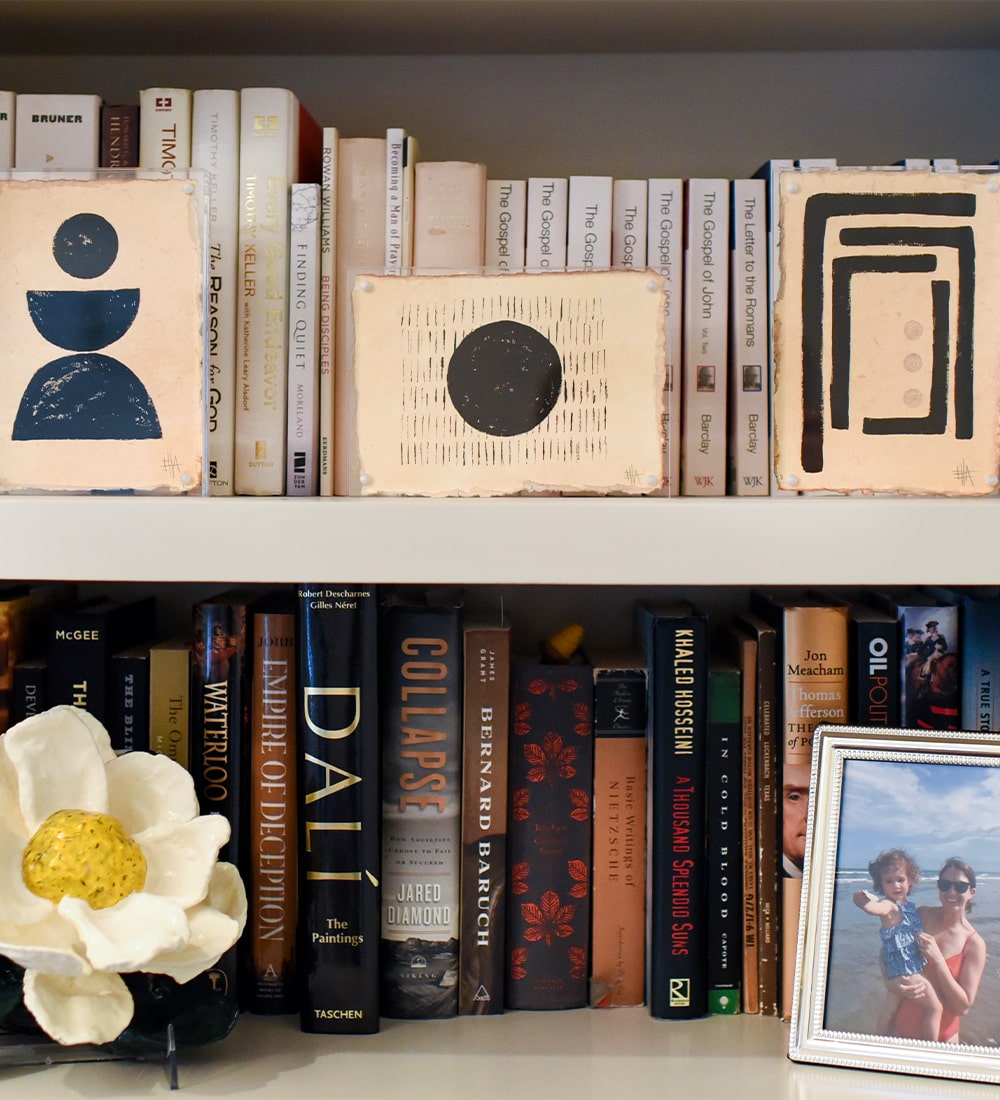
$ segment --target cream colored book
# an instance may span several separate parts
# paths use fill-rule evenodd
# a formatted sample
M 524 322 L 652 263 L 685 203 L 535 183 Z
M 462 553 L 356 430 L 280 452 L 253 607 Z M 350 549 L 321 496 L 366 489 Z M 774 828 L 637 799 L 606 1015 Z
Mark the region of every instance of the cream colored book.
M 351 375 L 353 331 L 350 321 L 350 295 L 356 276 L 362 273 L 382 274 L 385 270 L 386 138 L 342 138 L 339 143 L 336 198 L 336 241 L 334 339 L 334 491 L 338 496 L 358 492 L 358 468 L 354 440 L 355 393 Z
M 427 161 L 416 164 L 415 173 L 413 252 L 414 269 L 422 273 L 467 271 L 475 273 L 480 270 L 484 262 L 486 195 L 486 168 L 483 164 L 461 161 Z
M 13 167 L 14 161 L 14 129 L 15 107 L 15 92 L 0 90 L 0 169 L 9 169 Z
M 191 89 L 176 87 L 152 87 L 139 90 L 140 120 L 139 147 L 139 168 L 160 171 L 172 171 L 191 167 L 193 95 Z

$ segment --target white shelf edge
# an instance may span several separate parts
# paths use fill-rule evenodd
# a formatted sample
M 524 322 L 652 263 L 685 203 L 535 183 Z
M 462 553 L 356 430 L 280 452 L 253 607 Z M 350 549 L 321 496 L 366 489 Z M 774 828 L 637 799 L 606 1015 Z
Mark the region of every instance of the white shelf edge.
M 1000 524 L 997 500 L 915 498 L 681 499 L 516 498 L 486 499 L 192 498 L 11 496 L 0 501 L 5 536 L 0 553 L 0 579 L 250 583 L 321 581 L 478 584 L 731 585 L 997 583 L 1000 579 L 993 552 Z M 937 554 L 922 553 L 932 531 Z

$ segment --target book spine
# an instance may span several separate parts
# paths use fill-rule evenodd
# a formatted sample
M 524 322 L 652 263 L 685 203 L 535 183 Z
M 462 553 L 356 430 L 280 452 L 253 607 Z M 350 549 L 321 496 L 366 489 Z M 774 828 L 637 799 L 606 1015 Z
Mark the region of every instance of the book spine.
M 645 669 L 625 667 L 594 669 L 594 757 L 592 929 L 590 1000 L 591 1007 L 614 1007 L 644 1004 L 645 997 L 646 785 L 647 717 Z
M 241 92 L 241 115 L 239 153 L 240 188 L 238 333 L 239 362 L 235 419 L 235 493 L 254 495 L 281 495 L 285 489 L 285 450 L 287 407 L 288 306 L 290 187 L 297 180 L 299 103 L 289 90 L 277 88 L 244 88 Z
M 105 104 L 101 109 L 100 168 L 131 169 L 139 166 L 139 104 Z
M 665 297 L 665 340 L 666 374 L 662 430 L 664 486 L 651 495 L 674 496 L 680 493 L 682 336 L 683 328 L 684 222 L 685 218 L 683 181 L 678 178 L 651 178 L 648 182 L 647 232 L 647 263 L 663 278 Z
M 358 494 L 360 472 L 354 431 L 356 403 L 353 379 L 353 334 L 350 294 L 355 278 L 359 273 L 383 271 L 385 251 L 385 175 L 386 155 L 384 138 L 341 138 L 339 144 L 336 193 L 336 232 L 334 306 L 334 398 L 333 463 L 334 492 L 338 495 Z
M 413 265 L 415 270 L 433 273 L 464 271 L 478 273 L 483 266 L 485 255 L 486 169 L 484 164 L 459 161 L 426 161 L 416 164 L 413 225 Z
M 287 425 L 287 458 L 286 481 L 288 496 L 313 496 L 318 494 L 319 391 L 320 185 L 315 183 L 297 183 L 292 185 L 290 242 Z
M 339 142 L 339 132 L 336 127 L 328 126 L 322 132 L 321 197 L 320 224 L 319 356 L 320 370 L 319 393 L 319 435 L 318 452 L 319 474 L 319 495 L 332 497 L 334 490 L 334 347 L 336 258 L 337 167 Z
M 694 178 L 687 181 L 684 295 L 684 334 L 682 388 L 682 491 L 683 495 L 715 496 L 725 494 L 727 454 L 727 365 L 729 321 L 728 295 L 729 273 L 729 181 L 716 178 Z
M 899 646 L 896 622 L 888 618 L 852 618 L 850 622 L 849 649 L 850 656 L 849 673 L 849 721 L 854 725 L 893 728 L 900 726 Z
M 149 705 L 149 647 L 133 647 L 113 654 L 110 661 L 109 709 L 107 727 L 113 747 L 118 754 L 134 751 L 148 752 L 150 748 Z
M 16 94 L 10 90 L 0 90 L 0 170 L 6 170 L 14 167 L 14 152 L 15 148 L 14 137 L 14 126 Z
M 389 127 L 386 132 L 386 207 L 385 211 L 386 225 L 385 274 L 403 274 L 403 195 L 406 166 L 406 131 L 399 127 Z
M 10 725 L 14 725 L 47 709 L 46 676 L 47 662 L 45 658 L 39 657 L 24 660 L 15 664 L 13 671 L 13 684 L 10 708 Z
M 742 980 L 743 898 L 742 893 L 742 789 L 741 674 L 736 666 L 716 665 L 709 670 L 706 776 L 707 828 L 707 928 L 708 1010 L 714 1014 L 734 1014 L 740 1011 Z
M 488 179 L 486 187 L 486 219 L 484 265 L 487 273 L 506 273 L 523 271 L 525 264 L 525 240 L 527 184 L 525 179 Z
M 385 609 L 381 698 L 383 745 L 381 975 L 382 1015 L 400 1018 L 444 1018 L 458 1013 L 458 945 L 460 929 L 461 811 L 461 769 L 463 646 L 460 611 L 456 608 L 390 606 Z
M 304 585 L 297 590 L 298 691 L 297 726 L 299 862 L 300 879 L 298 968 L 301 1029 L 311 1033 L 348 1034 L 374 1033 L 379 1030 L 380 822 L 378 691 L 378 611 L 376 590 L 363 587 L 343 589 Z
M 903 606 L 899 618 L 900 636 L 903 640 L 901 659 L 901 704 L 903 725 L 908 728 L 933 729 L 957 729 L 961 727 L 961 656 L 959 648 L 959 609 L 957 604 L 938 606 L 917 604 Z
M 191 658 L 190 767 L 201 813 L 222 813 L 231 824 L 230 840 L 220 849 L 219 859 L 235 864 L 246 883 L 250 881 L 249 850 L 250 820 L 249 793 L 249 704 L 247 656 L 248 608 L 243 599 L 223 597 L 194 604 L 192 616 L 193 641 Z M 246 969 L 248 938 L 246 932 L 239 942 L 222 957 L 210 973 L 217 986 L 243 1002 L 246 996 Z
M 736 179 L 732 183 L 731 317 L 729 397 L 730 401 L 729 490 L 733 495 L 759 496 L 769 494 L 769 436 L 768 425 L 770 396 L 767 384 L 767 321 L 768 303 L 765 222 L 766 196 L 765 182 L 760 179 Z
M 208 483 L 210 496 L 225 496 L 234 494 L 234 446 L 237 362 L 237 288 L 239 245 L 239 167 L 240 97 L 236 89 L 201 89 L 194 91 L 192 115 L 192 166 L 204 172 L 209 196 L 208 255 L 208 398 L 207 405 L 208 435 Z
M 512 668 L 511 705 L 512 744 L 509 759 L 509 788 L 506 1004 L 508 1008 L 538 1010 L 579 1008 L 588 1005 L 589 950 L 592 849 L 593 748 L 593 669 L 585 665 L 544 665 L 515 662 Z
M 530 177 L 527 182 L 526 217 L 526 245 L 525 268 L 528 272 L 557 271 L 566 270 L 568 199 L 568 177 Z
M 174 87 L 155 87 L 139 90 L 140 127 L 139 138 L 139 167 L 157 172 L 170 172 L 191 167 L 192 143 L 192 93 L 190 89 Z
M 191 645 L 185 641 L 153 644 L 150 650 L 150 751 L 165 755 L 191 771 Z
M 961 683 L 961 717 L 963 727 L 985 733 L 1000 729 L 1000 598 L 966 596 L 961 600 L 960 619 L 962 664 Z
M 611 262 L 612 267 L 643 271 L 647 265 L 648 229 L 648 181 L 644 179 L 616 179 L 613 186 L 612 215 L 612 239 Z
M 599 270 L 611 267 L 613 180 L 611 176 L 591 176 L 576 175 L 569 177 L 567 215 L 567 249 L 566 264 L 567 270 Z
M 504 1012 L 504 890 L 506 877 L 507 785 L 510 666 L 510 629 L 503 627 L 466 628 L 464 636 L 463 794 L 459 977 L 459 1014 L 464 1015 L 490 1015 Z
M 651 677 L 649 778 L 651 811 L 649 829 L 647 998 L 651 1015 L 663 1019 L 690 1019 L 708 1013 L 707 979 L 707 915 L 705 911 L 705 769 L 707 705 L 707 621 L 701 615 L 682 614 L 650 617 L 647 638 Z
M 250 881 L 249 885 L 250 969 L 246 1004 L 251 1012 L 273 1014 L 297 1011 L 296 950 L 298 890 L 295 685 L 296 669 L 296 621 L 294 612 L 264 610 L 254 613 L 252 633 L 250 788 Z
M 79 170 L 86 174 L 98 168 L 100 160 L 100 118 L 101 98 L 95 95 L 51 93 L 29 94 L 21 93 L 15 97 L 14 168 L 27 172 Z

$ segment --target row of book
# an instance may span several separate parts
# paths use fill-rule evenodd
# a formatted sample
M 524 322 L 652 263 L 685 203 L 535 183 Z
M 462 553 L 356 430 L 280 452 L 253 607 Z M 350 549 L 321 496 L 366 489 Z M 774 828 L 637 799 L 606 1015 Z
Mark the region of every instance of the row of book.
M 651 269 L 664 279 L 666 380 L 662 426 L 663 484 L 652 495 L 768 495 L 776 490 L 771 468 L 772 308 L 777 287 L 776 181 L 781 170 L 836 168 L 833 160 L 769 160 L 753 178 L 614 178 L 609 175 L 538 176 L 522 179 L 491 179 L 486 165 L 462 161 L 421 161 L 415 136 L 395 127 L 375 137 L 343 137 L 335 126 L 322 125 L 284 88 L 204 89 L 156 88 L 141 89 L 136 105 L 104 105 L 98 96 L 0 94 L 0 114 L 17 121 L 0 134 L 0 159 L 23 171 L 112 166 L 164 172 L 194 168 L 206 174 L 209 194 L 208 491 L 218 495 L 355 495 L 361 491 L 353 438 L 356 411 L 351 342 L 350 289 L 358 273 L 522 272 Z M 956 162 L 912 160 L 893 168 L 957 169 Z
M 6 725 L 59 702 L 86 707 L 107 725 L 118 751 L 152 748 L 190 767 L 203 812 L 225 812 L 234 829 L 225 853 L 243 872 L 251 900 L 247 936 L 219 970 L 252 1012 L 296 1012 L 309 1032 L 376 1031 L 381 1017 L 418 1018 L 503 1011 L 645 1004 L 658 1019 L 740 1011 L 787 1015 L 790 1010 L 813 730 L 819 722 L 876 727 L 997 729 L 1000 722 L 1000 594 L 984 591 L 869 592 L 848 601 L 831 595 L 752 592 L 748 607 L 710 615 L 686 601 L 634 605 L 634 647 L 602 653 L 589 646 L 583 626 L 572 624 L 535 647 L 497 616 L 466 607 L 461 592 L 329 585 L 221 593 L 193 604 L 190 631 L 161 641 L 152 597 L 80 600 L 74 585 L 50 584 L 4 589 L 0 601 L 8 662 L 0 680 Z

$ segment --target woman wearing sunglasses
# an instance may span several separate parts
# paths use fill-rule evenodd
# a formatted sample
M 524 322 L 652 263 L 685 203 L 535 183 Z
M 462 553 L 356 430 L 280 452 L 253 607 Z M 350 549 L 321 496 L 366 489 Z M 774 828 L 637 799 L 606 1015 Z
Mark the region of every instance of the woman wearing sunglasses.
M 971 865 L 956 857 L 951 857 L 944 864 L 938 876 L 939 905 L 918 907 L 924 931 L 917 936 L 918 945 L 927 960 L 927 965 L 921 973 L 892 980 L 891 987 L 902 999 L 891 1028 L 893 1036 L 919 1039 L 921 1015 L 918 1004 L 928 993 L 928 982 L 944 1006 L 937 1041 L 958 1043 L 960 1019 L 968 1013 L 975 999 L 986 963 L 986 944 L 968 919 L 975 893 L 976 875 Z

